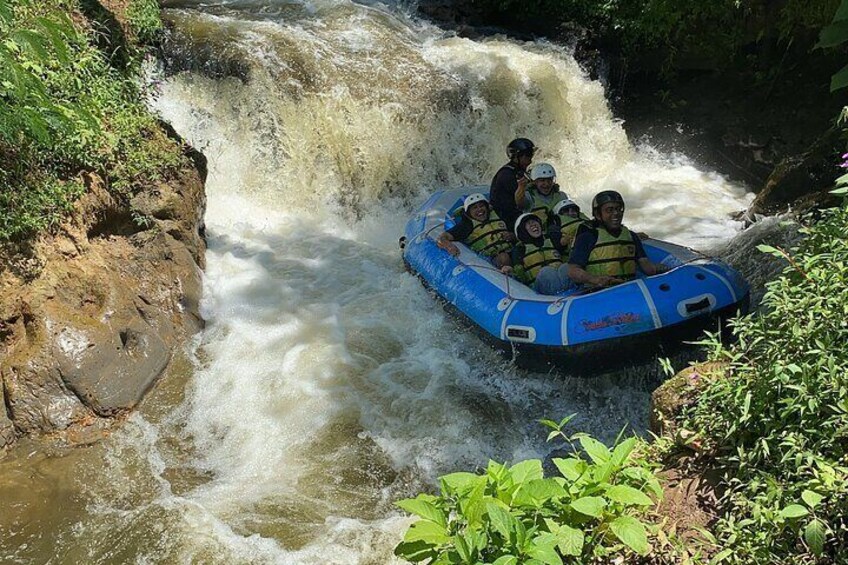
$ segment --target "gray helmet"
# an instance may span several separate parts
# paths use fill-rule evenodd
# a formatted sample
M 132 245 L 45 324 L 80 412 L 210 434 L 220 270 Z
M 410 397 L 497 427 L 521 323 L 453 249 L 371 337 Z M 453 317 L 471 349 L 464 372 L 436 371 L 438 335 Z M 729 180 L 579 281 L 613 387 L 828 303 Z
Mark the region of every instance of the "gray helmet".
M 592 210 L 594 214 L 603 205 L 610 202 L 615 202 L 620 203 L 624 208 L 625 203 L 621 194 L 616 191 L 610 190 L 605 190 L 596 194 L 592 202 Z
M 556 215 L 558 215 L 565 210 L 572 209 L 576 209 L 579 213 L 579 206 L 573 201 L 567 198 L 557 202 L 554 206 L 552 211 Z
M 516 138 L 507 145 L 506 152 L 509 159 L 511 160 L 525 154 L 532 157 L 537 149 L 532 141 L 526 138 Z

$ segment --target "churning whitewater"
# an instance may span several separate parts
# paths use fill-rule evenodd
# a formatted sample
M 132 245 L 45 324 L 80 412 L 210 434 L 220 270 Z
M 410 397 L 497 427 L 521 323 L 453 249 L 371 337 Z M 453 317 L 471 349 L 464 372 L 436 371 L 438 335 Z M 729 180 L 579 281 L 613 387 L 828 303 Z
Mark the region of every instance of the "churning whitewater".
M 400 8 L 325 0 L 313 2 L 197 1 L 164 2 L 172 29 L 164 64 L 167 73 L 150 103 L 188 140 L 208 156 L 207 265 L 203 311 L 208 326 L 196 346 L 194 371 L 183 394 L 166 408 L 147 406 L 105 444 L 103 472 L 82 488 L 86 509 L 59 543 L 66 555 L 81 555 L 92 561 L 338 564 L 395 563 L 392 550 L 410 521 L 393 508 L 393 501 L 432 486 L 437 475 L 482 465 L 488 461 L 544 456 L 550 449 L 537 419 L 577 413 L 573 426 L 610 442 L 624 426 L 643 434 L 647 422 L 648 383 L 626 373 L 588 379 L 520 371 L 454 322 L 403 266 L 396 243 L 411 209 L 436 188 L 487 183 L 504 160 L 504 145 L 515 136 L 529 136 L 541 148 L 535 160 L 554 164 L 562 188 L 586 210 L 594 192 L 618 189 L 628 202 L 626 224 L 656 237 L 701 248 L 715 248 L 738 228 L 727 216 L 747 205 L 746 193 L 720 176 L 696 169 L 683 158 L 630 145 L 621 124 L 610 113 L 602 84 L 588 79 L 565 48 L 542 42 L 524 43 L 498 38 L 476 41 L 456 37 L 412 18 Z

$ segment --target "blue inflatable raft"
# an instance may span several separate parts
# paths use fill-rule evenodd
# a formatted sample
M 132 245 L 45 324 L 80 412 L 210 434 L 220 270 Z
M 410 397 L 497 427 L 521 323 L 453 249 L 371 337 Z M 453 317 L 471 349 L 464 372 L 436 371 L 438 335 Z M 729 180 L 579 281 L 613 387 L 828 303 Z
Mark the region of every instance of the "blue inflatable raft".
M 435 244 L 438 236 L 454 224 L 454 213 L 461 207 L 464 197 L 473 192 L 488 193 L 488 187 L 468 187 L 434 193 L 408 220 L 401 242 L 403 258 L 407 266 L 452 309 L 466 319 L 497 347 L 511 351 L 522 365 L 557 362 L 569 369 L 601 368 L 628 363 L 664 352 L 672 345 L 699 338 L 704 330 L 716 331 L 722 326 L 721 321 L 748 309 L 749 287 L 739 274 L 725 264 L 684 247 L 653 239 L 643 240 L 649 260 L 672 266 L 669 272 L 649 277 L 641 273 L 635 280 L 612 287 L 593 291 L 576 288 L 555 296 L 540 295 L 516 280 L 501 273 L 488 261 L 459 243 L 460 255 L 454 258 Z

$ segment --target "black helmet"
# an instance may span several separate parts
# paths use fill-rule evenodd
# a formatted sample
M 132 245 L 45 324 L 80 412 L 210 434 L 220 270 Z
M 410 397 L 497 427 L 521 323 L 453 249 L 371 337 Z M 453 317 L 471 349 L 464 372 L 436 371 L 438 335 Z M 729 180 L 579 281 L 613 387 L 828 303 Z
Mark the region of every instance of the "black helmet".
M 613 202 L 620 203 L 623 208 L 625 204 L 621 194 L 616 191 L 610 190 L 605 190 L 595 195 L 592 202 L 592 207 L 593 213 L 606 203 Z
M 516 138 L 507 145 L 506 152 L 509 159 L 511 160 L 518 157 L 518 156 L 526 154 L 532 157 L 536 150 L 537 149 L 532 141 L 526 138 Z

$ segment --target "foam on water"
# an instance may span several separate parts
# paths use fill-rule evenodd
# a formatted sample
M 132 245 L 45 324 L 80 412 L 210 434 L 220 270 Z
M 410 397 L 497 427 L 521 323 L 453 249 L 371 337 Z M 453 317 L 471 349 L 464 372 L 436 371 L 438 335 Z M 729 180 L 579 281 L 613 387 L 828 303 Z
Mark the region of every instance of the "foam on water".
M 695 245 L 728 238 L 736 228 L 726 215 L 746 205 L 745 192 L 714 173 L 701 171 L 683 158 L 632 147 L 608 108 L 601 83 L 589 81 L 566 50 L 549 44 L 451 38 L 402 14 L 346 3 L 314 3 L 284 19 L 252 2 L 221 2 L 214 17 L 194 10 L 170 13 L 178 32 L 200 45 L 206 36 L 249 67 L 249 81 L 184 73 L 167 78 L 153 104 L 158 111 L 209 158 L 207 229 L 209 244 L 202 310 L 208 324 L 197 351 L 197 367 L 184 401 L 158 422 L 136 414 L 107 446 L 109 456 L 99 478 L 87 486 L 90 514 L 76 526 L 70 547 L 87 547 L 88 558 L 157 562 L 388 563 L 408 521 L 393 510 L 392 502 L 430 485 L 439 474 L 486 464 L 488 458 L 507 460 L 544 456 L 548 448 L 537 418 L 578 414 L 572 425 L 610 442 L 624 425 L 643 433 L 647 418 L 648 385 L 625 374 L 583 379 L 519 371 L 450 319 L 414 277 L 404 271 L 396 243 L 410 210 L 438 186 L 487 183 L 503 160 L 503 145 L 518 134 L 530 137 L 542 148 L 537 159 L 555 164 L 562 187 L 586 208 L 597 189 L 619 189 L 628 201 L 627 224 L 656 236 Z

